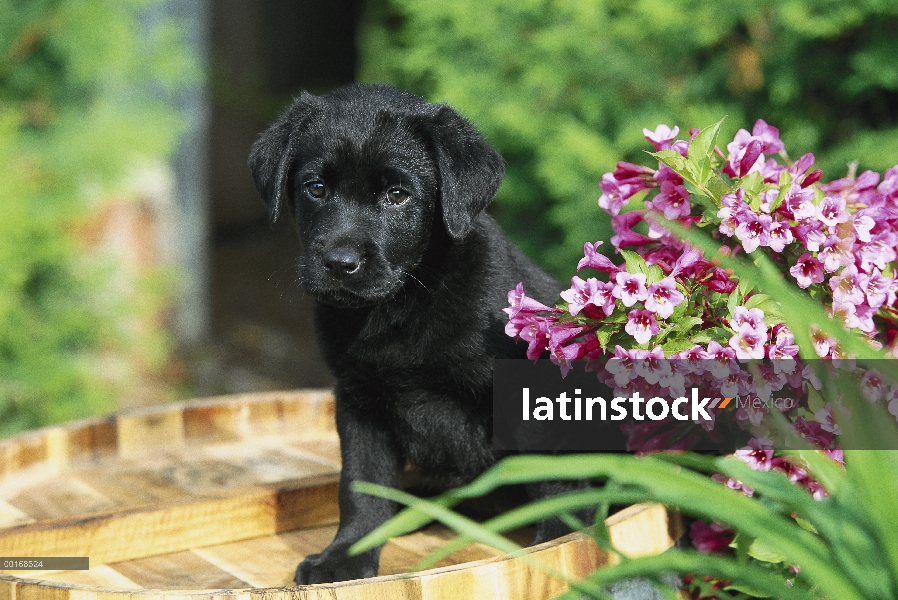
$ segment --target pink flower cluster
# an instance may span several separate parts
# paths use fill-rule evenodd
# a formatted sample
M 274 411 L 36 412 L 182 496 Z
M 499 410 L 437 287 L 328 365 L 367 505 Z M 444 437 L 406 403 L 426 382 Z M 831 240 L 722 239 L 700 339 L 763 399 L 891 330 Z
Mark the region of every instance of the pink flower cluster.
M 790 162 L 776 128 L 759 119 L 750 133 L 742 128 L 723 152 L 714 146 L 707 157 L 729 191 L 720 195 L 717 208 L 693 200 L 685 182 L 689 173 L 660 161 L 657 169 L 625 162 L 602 178 L 599 204 L 609 215 L 615 234 L 609 242 L 622 261 L 600 253 L 603 242 L 586 243 L 578 272 L 556 306 L 547 306 L 526 296 L 522 284 L 509 293 L 507 334 L 525 340 L 529 359 L 547 355 L 566 373 L 575 359 L 601 360 L 600 378 L 618 391 L 635 384 L 660 396 L 677 397 L 685 389 L 714 383 L 727 397 L 752 393 L 765 400 L 778 392 L 799 391 L 815 379 L 812 371 L 797 360 L 798 348 L 793 335 L 777 315 L 777 302 L 738 287 L 738 279 L 659 226 L 659 216 L 691 226 L 708 227 L 721 239 L 721 253 L 768 251 L 785 274 L 823 303 L 848 328 L 865 332 L 874 345 L 885 346 L 898 357 L 898 283 L 895 278 L 898 240 L 898 166 L 887 171 L 884 178 L 871 171 L 823 184 L 811 153 Z M 831 448 L 838 427 L 829 414 L 794 413 L 794 429 L 821 448 Z M 687 139 L 678 139 L 679 127 L 660 126 L 643 132 L 656 151 L 691 160 L 690 149 L 700 131 L 692 128 Z M 660 449 L 673 439 L 664 428 L 648 424 L 630 429 L 631 446 L 638 450 Z M 810 331 L 818 357 L 830 359 L 845 358 L 839 346 L 820 331 Z M 898 417 L 898 389 L 867 380 L 867 388 Z M 738 428 L 759 424 L 767 409 L 741 406 L 733 415 Z M 750 370 L 740 365 L 740 361 L 763 361 Z M 675 443 L 681 448 L 689 436 L 678 436 Z M 715 423 L 696 424 L 710 431 Z M 590 268 L 597 275 L 579 275 Z M 629 206 L 635 197 L 641 205 Z
M 686 450 L 701 440 L 739 439 L 734 455 L 756 470 L 780 472 L 819 501 L 828 494 L 794 455 L 779 456 L 767 434 L 768 399 L 807 398 L 809 386 L 822 389 L 815 370 L 800 359 L 795 337 L 782 320 L 779 302 L 741 284 L 738 275 L 723 269 L 663 228 L 666 220 L 705 229 L 720 242 L 722 255 L 765 253 L 783 274 L 822 305 L 848 329 L 863 332 L 871 344 L 898 358 L 898 165 L 881 175 L 869 170 L 824 184 L 812 153 L 790 161 L 777 128 L 759 119 L 750 132 L 741 128 L 724 151 L 708 142 L 710 129 L 689 131 L 688 139 L 679 139 L 680 128 L 663 125 L 642 131 L 660 159 L 657 169 L 622 161 L 601 179 L 598 205 L 608 214 L 614 234 L 609 241 L 615 255 L 600 254 L 602 241 L 587 243 L 569 289 L 562 292 L 556 306 L 546 306 L 527 297 L 521 284 L 509 294 L 507 334 L 525 340 L 529 359 L 547 355 L 567 374 L 573 360 L 586 358 L 590 369 L 621 398 L 637 388 L 644 398 L 678 398 L 695 388 L 701 396 L 751 397 L 756 401 L 737 403 L 734 410 L 712 411 L 710 421 L 639 420 L 622 425 L 630 451 Z M 836 405 L 779 405 L 794 433 L 844 467 Z M 885 403 L 898 420 L 898 383 L 872 368 L 858 371 L 859 389 L 866 400 Z M 696 521 L 690 530 L 694 546 L 701 552 L 728 552 L 736 532 L 720 524 Z M 818 329 L 809 332 L 816 355 L 832 366 L 852 362 L 839 345 Z M 741 481 L 719 474 L 711 478 L 750 497 L 756 491 Z M 785 565 L 792 576 L 800 570 L 797 565 Z

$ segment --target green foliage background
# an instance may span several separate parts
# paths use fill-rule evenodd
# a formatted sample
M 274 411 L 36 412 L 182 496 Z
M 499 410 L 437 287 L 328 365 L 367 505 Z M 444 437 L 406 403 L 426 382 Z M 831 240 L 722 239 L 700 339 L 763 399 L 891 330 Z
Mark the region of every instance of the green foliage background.
M 394 83 L 435 101 L 448 101 L 477 124 L 508 161 L 508 174 L 498 196 L 495 215 L 524 250 L 563 279 L 572 274 L 584 242 L 611 238 L 609 221 L 596 206 L 599 179 L 621 159 L 645 162 L 641 152 L 651 149 L 640 132 L 661 123 L 702 128 L 728 114 L 721 140 L 761 118 L 778 127 L 788 149 L 814 153 L 828 178 L 844 177 L 847 162 L 859 160 L 861 169 L 883 170 L 898 163 L 898 4 L 891 0 L 488 0 L 372 0 L 361 30 L 361 80 Z
M 107 195 L 126 191 L 128 174 L 147 161 L 165 158 L 172 150 L 185 122 L 170 100 L 172 94 L 197 80 L 198 72 L 183 43 L 182 31 L 159 15 L 159 0 L 0 0 L 0 437 L 49 422 L 60 421 L 107 409 L 118 391 L 104 370 L 103 357 L 134 346 L 138 334 L 128 328 L 134 317 L 157 308 L 162 290 L 150 280 L 137 298 L 123 296 L 110 284 L 116 265 L 85 260 L 72 229 Z M 165 355 L 165 340 L 141 338 L 153 361 Z

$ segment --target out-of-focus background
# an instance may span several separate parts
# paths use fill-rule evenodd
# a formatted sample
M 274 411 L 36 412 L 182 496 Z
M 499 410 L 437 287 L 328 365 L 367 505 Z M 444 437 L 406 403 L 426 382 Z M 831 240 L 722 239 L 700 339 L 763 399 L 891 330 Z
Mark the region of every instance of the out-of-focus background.
M 845 175 L 848 162 L 879 171 L 898 163 L 898 4 L 890 0 L 456 0 L 0 0 L 0 437 L 53 422 L 129 407 L 216 394 L 331 385 L 312 338 L 309 301 L 298 286 L 293 262 L 300 248 L 286 221 L 269 228 L 245 164 L 249 147 L 260 131 L 303 89 L 319 93 L 353 81 L 391 82 L 435 101 L 447 101 L 469 117 L 504 155 L 509 171 L 492 210 L 520 247 L 563 280 L 570 278 L 585 242 L 610 238 L 609 222 L 596 205 L 598 180 L 619 160 L 644 161 L 642 128 L 663 124 L 703 128 L 725 116 L 724 139 L 761 118 L 779 127 L 788 149 L 814 153 L 829 179 Z

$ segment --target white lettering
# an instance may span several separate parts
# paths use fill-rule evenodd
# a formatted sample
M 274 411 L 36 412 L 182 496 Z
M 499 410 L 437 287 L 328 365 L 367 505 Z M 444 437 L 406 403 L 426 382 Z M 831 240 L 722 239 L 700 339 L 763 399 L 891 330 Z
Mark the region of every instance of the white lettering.
M 529 388 L 523 388 L 523 420 L 528 421 L 530 416 L 529 401 Z
M 673 403 L 671 411 L 673 416 L 678 420 L 688 420 L 689 418 L 688 414 L 682 414 L 679 410 L 679 406 L 688 403 L 688 399 L 685 397 L 678 397 Z
M 664 419 L 668 416 L 669 408 L 667 401 L 658 397 L 653 397 L 646 403 L 646 416 L 652 420 L 660 420 Z M 660 414 L 655 414 L 652 410 L 652 405 L 660 405 L 662 410 Z
M 534 419 L 539 420 L 553 420 L 553 403 L 548 397 L 539 397 L 535 402 L 539 405 L 543 405 L 534 408 L 533 415 Z
M 566 393 L 562 392 L 556 400 L 559 405 L 559 415 L 562 420 L 571 420 L 571 416 L 567 413 L 567 406 L 571 399 L 567 397 Z
M 699 414 L 703 415 L 702 421 L 711 421 L 712 417 L 705 411 L 704 407 L 710 402 L 711 398 L 703 398 L 700 403 L 698 399 L 698 392 L 697 388 L 692 388 L 692 421 L 699 421 Z
M 633 419 L 641 421 L 645 418 L 640 412 L 640 403 L 644 400 L 639 395 L 637 390 L 629 400 L 633 408 Z
M 617 414 L 611 416 L 611 420 L 624 420 L 627 415 L 627 410 L 620 405 L 627 401 L 625 398 L 617 397 L 611 401 L 611 407 Z
M 587 404 L 586 409 L 586 420 L 591 421 L 593 418 L 593 406 L 596 402 L 600 404 L 601 413 L 600 420 L 607 420 L 606 407 L 606 401 L 600 397 L 594 398 L 587 398 L 586 400 Z

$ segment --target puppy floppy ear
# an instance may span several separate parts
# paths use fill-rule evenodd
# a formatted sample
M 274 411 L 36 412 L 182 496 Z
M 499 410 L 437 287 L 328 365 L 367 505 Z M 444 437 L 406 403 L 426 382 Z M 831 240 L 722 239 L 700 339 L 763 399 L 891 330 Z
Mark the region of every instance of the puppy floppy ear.
M 505 168 L 502 158 L 473 125 L 449 106 L 441 103 L 429 123 L 438 168 L 443 220 L 446 228 L 452 239 L 462 239 L 469 232 L 475 218 L 492 200 L 502 180 Z
M 272 225 L 277 220 L 288 193 L 289 174 L 296 154 L 295 135 L 315 112 L 318 104 L 318 98 L 304 91 L 283 114 L 265 131 L 258 138 L 251 147 L 248 163 L 257 189 L 269 213 L 269 220 Z

